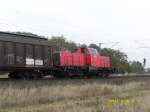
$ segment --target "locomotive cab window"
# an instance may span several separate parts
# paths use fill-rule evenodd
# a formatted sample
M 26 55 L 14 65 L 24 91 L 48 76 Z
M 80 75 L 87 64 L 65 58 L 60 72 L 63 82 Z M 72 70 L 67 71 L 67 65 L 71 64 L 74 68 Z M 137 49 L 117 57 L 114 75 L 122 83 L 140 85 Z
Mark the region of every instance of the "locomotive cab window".
M 92 48 L 88 48 L 88 54 L 92 54 L 97 55 L 98 53 L 98 51 L 96 49 Z

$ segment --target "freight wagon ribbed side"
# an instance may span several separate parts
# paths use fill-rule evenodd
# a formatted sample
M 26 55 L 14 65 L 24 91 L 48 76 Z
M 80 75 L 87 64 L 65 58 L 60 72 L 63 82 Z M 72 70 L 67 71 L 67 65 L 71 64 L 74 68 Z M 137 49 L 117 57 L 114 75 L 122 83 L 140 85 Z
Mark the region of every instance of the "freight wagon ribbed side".
M 50 44 L 48 40 L 49 39 L 39 37 L 37 36 L 32 36 L 16 34 L 12 33 L 0 32 L 0 71 L 4 71 L 11 72 L 9 73 L 15 75 L 18 77 L 25 77 L 22 75 L 26 74 L 26 75 L 28 74 L 32 76 L 32 72 L 35 71 L 41 71 L 43 72 L 52 69 L 53 63 L 52 58 L 53 48 Z M 17 75 L 20 74 L 21 76 Z M 29 72 L 31 73 L 26 73 Z M 14 77 L 16 76 L 12 76 Z

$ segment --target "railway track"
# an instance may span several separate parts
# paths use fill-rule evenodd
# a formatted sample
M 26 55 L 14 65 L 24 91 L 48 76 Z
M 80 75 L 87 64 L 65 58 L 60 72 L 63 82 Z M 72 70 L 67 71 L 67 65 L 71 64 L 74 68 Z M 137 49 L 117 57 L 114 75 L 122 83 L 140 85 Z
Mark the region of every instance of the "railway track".
M 146 81 L 150 81 L 150 75 L 138 75 L 134 76 L 114 76 L 107 78 L 90 78 L 92 79 L 86 78 L 60 78 L 62 79 L 48 78 L 39 79 L 29 80 L 14 80 L 7 78 L 0 78 L 0 83 L 7 82 L 22 82 L 26 81 L 31 82 L 45 82 L 53 84 L 68 84 L 73 83 L 71 84 L 76 84 L 81 83 L 79 84 L 90 83 L 109 83 L 118 84 L 122 84 L 130 82 L 137 82 Z

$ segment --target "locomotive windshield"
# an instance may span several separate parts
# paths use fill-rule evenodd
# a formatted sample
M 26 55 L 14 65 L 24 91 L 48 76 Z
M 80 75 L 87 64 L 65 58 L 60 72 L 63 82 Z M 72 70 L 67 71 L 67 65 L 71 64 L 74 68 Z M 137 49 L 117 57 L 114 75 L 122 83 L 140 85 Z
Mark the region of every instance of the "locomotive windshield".
M 98 51 L 96 49 L 92 48 L 88 48 L 88 53 L 91 54 L 98 54 Z

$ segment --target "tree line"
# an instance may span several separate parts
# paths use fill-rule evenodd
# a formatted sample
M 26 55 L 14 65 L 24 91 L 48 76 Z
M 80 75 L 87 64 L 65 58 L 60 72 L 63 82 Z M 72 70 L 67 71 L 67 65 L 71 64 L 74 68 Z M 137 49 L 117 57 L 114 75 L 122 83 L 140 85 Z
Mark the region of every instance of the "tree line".
M 128 57 L 126 53 L 122 52 L 122 51 L 109 48 L 104 48 L 100 49 L 99 46 L 93 43 L 89 44 L 91 45 L 82 44 L 78 44 L 72 41 L 68 41 L 64 36 L 53 36 L 53 37 L 49 39 L 50 43 L 58 46 L 62 49 L 67 50 L 74 51 L 75 48 L 80 47 L 86 47 L 84 48 L 88 47 L 97 49 L 98 52 L 102 55 L 106 55 L 110 57 L 111 63 L 113 67 L 117 68 L 119 73 L 127 73 L 125 72 L 131 73 L 144 72 L 144 67 L 142 63 L 138 61 L 128 61 Z

